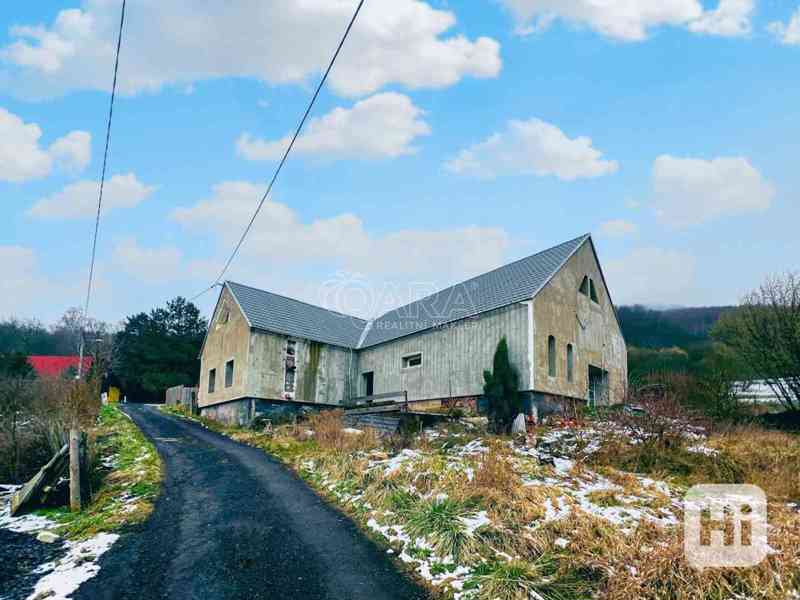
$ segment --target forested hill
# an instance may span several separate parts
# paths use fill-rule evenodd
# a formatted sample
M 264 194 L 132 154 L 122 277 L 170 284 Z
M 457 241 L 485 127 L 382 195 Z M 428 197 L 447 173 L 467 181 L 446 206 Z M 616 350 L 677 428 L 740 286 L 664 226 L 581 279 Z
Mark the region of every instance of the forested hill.
M 685 348 L 696 343 L 708 341 L 710 331 L 723 313 L 734 307 L 712 307 L 682 308 L 658 310 L 639 306 L 623 306 L 618 308 L 618 313 L 627 345 L 644 348 L 663 348 L 680 347 Z

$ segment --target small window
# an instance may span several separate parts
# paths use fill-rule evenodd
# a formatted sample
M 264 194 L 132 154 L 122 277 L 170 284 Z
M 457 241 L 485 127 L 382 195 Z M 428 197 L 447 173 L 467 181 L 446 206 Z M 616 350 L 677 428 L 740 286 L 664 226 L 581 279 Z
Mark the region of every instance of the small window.
M 415 353 L 403 357 L 402 362 L 402 367 L 405 369 L 411 368 L 418 367 L 422 365 L 422 353 Z
M 555 377 L 557 373 L 556 368 L 556 340 L 554 336 L 549 336 L 548 341 L 548 373 L 550 377 Z
M 589 281 L 590 285 L 590 297 L 593 302 L 598 303 L 599 303 L 597 292 L 595 286 L 594 280 L 590 279 Z
M 215 387 L 216 369 L 210 369 L 208 377 L 208 393 L 212 393 L 215 391 Z
M 225 388 L 233 386 L 234 368 L 234 360 L 230 360 L 226 362 L 225 369 Z
M 567 376 L 568 382 L 574 382 L 574 350 L 572 344 L 567 344 Z
M 220 323 L 222 324 L 226 324 L 229 322 L 230 316 L 230 310 L 226 308 L 223 311 L 220 318 Z
M 589 295 L 590 281 L 588 276 L 585 276 L 583 279 L 579 289 L 580 293 L 588 297 Z

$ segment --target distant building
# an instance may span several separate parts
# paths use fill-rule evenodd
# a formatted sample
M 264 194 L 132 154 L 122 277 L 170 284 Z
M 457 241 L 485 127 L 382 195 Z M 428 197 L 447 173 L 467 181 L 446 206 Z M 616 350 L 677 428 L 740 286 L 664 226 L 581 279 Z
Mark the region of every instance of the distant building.
M 80 362 L 79 356 L 56 356 L 34 355 L 27 358 L 28 362 L 39 377 L 50 376 L 59 376 L 71 370 L 77 373 L 78 366 Z M 92 357 L 86 355 L 83 360 L 83 372 L 89 371 L 93 363 Z
M 623 401 L 627 383 L 627 350 L 616 313 L 591 237 L 586 235 L 473 278 L 369 321 L 233 282 L 224 283 L 201 352 L 201 377 L 197 403 L 203 415 L 229 422 L 247 422 L 259 414 L 305 405 L 349 405 L 367 398 L 384 400 L 394 398 L 427 408 L 477 403 L 483 392 L 483 371 L 491 368 L 497 343 L 505 336 L 527 407 L 536 406 L 541 415 L 569 402 L 605 404 Z
M 771 386 L 764 381 L 756 380 L 756 381 L 740 382 L 734 383 L 734 389 L 738 400 L 742 402 L 757 404 L 781 404 L 782 400 L 781 396 L 775 392 Z

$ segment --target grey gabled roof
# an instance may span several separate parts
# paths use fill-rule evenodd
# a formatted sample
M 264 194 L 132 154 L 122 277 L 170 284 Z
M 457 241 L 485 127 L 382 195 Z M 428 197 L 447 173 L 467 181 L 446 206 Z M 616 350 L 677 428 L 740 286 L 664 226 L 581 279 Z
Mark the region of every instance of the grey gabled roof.
M 360 347 L 369 347 L 461 319 L 473 316 L 531 298 L 556 274 L 567 260 L 591 236 L 587 234 L 481 275 L 389 312 L 371 322 Z
M 273 293 L 228 281 L 226 285 L 238 303 L 250 325 L 254 328 L 349 348 L 366 348 L 532 298 L 543 288 L 573 254 L 591 237 L 587 234 L 491 271 L 445 289 L 432 295 L 389 312 L 369 322 L 364 320 Z
M 355 348 L 367 323 L 365 320 L 333 311 L 273 293 L 228 281 L 226 285 L 239 305 L 251 327 L 267 331 L 348 348 Z

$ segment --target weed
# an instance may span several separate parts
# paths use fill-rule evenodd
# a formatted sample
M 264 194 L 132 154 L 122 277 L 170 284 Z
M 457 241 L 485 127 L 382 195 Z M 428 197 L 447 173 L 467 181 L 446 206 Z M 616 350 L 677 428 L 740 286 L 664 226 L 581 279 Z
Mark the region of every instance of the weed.
M 412 538 L 422 538 L 430 542 L 439 557 L 451 556 L 457 562 L 473 549 L 473 538 L 462 519 L 472 517 L 476 514 L 475 508 L 466 503 L 447 498 L 430 500 L 421 500 L 415 503 L 405 514 L 406 523 L 405 532 Z
M 585 585 L 574 575 L 565 576 L 559 575 L 556 559 L 547 555 L 543 555 L 532 562 L 519 560 L 485 563 L 477 567 L 464 585 L 464 590 L 477 590 L 477 597 L 481 600 L 526 600 L 532 597 L 541 598 L 545 600 L 569 600 L 580 597 L 585 590 Z

